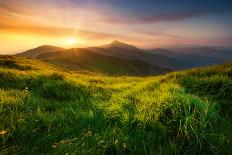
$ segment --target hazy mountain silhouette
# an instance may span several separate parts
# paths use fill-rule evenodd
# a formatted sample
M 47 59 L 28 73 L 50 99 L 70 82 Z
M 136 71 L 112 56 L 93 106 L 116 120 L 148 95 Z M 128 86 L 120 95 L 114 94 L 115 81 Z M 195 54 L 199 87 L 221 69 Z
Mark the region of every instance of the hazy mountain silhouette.
M 140 60 L 148 63 L 151 65 L 158 66 L 162 68 L 168 68 L 176 70 L 186 68 L 185 64 L 180 61 L 164 55 L 146 52 L 146 50 L 140 49 L 135 46 L 127 44 L 118 41 L 114 41 L 108 45 L 104 45 L 103 48 L 96 47 L 92 47 L 88 48 L 88 49 L 97 53 L 109 56 L 113 56 L 129 60 Z
M 182 62 L 184 66 L 193 67 L 204 66 L 216 64 L 224 63 L 224 62 L 232 59 L 232 52 L 230 51 L 224 50 L 220 50 L 206 47 L 203 47 L 199 48 L 181 48 L 163 49 L 159 49 L 147 50 L 148 53 L 157 54 L 161 54 L 177 60 Z

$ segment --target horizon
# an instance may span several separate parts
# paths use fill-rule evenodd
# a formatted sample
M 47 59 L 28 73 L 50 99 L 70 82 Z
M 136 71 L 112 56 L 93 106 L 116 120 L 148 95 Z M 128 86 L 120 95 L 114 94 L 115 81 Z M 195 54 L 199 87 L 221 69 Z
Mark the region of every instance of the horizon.
M 21 52 L 43 45 L 51 45 L 65 48 L 101 46 L 101 45 L 108 44 L 114 40 L 118 40 L 135 46 L 144 49 L 182 47 L 213 47 L 232 48 L 232 33 L 230 29 L 232 26 L 232 9 L 231 11 L 232 2 L 225 0 L 220 2 L 207 0 L 203 2 L 199 0 L 191 0 L 187 1 L 175 0 L 170 2 L 166 1 L 153 1 L 149 0 L 133 3 L 128 0 L 124 1 L 108 0 L 83 1 L 81 0 L 62 0 L 58 1 L 52 0 L 48 2 L 44 0 L 38 1 L 31 1 L 27 0 L 17 1 L 10 0 L 0 2 L 0 41 L 1 43 L 0 54 L 9 54 Z
M 197 48 L 207 48 L 219 50 L 224 50 L 228 51 L 232 50 L 232 46 L 231 48 L 229 47 L 212 46 L 202 45 L 193 45 L 177 46 L 163 47 L 147 48 L 142 48 L 138 47 L 135 45 L 129 44 L 125 42 L 122 42 L 118 40 L 112 40 L 112 41 L 103 45 L 95 46 L 83 46 L 65 47 L 54 45 L 49 44 L 39 45 L 28 49 L 24 49 L 20 51 L 16 51 L 4 53 L 5 52 L 0 51 L 0 54 L 7 55 L 13 55 L 25 52 L 31 50 L 41 47 L 46 46 L 50 46 L 57 47 L 65 49 L 73 49 L 71 48 L 78 49 L 85 49 L 94 47 L 103 48 L 102 46 L 105 46 L 111 44 L 116 41 L 132 46 L 133 46 L 139 49 L 144 50 L 149 50 L 160 49 L 164 49 L 169 50 L 173 52 L 172 49 L 183 49 L 188 48 L 186 49 Z

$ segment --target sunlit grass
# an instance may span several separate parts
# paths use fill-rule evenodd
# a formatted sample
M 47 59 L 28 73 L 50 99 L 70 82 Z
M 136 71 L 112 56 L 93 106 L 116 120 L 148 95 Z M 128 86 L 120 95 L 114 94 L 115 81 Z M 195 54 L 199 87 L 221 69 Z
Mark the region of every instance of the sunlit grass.
M 162 76 L 152 77 L 129 77 L 125 76 L 113 77 L 88 73 L 83 74 L 69 71 L 35 60 L 11 57 L 2 57 L 0 71 L 0 154 L 35 154 L 42 153 L 63 154 L 67 153 L 82 154 L 182 154 L 210 154 L 214 153 L 223 154 L 227 154 L 231 153 L 231 114 L 232 110 L 231 99 L 231 88 L 232 90 L 230 64 L 209 68 L 199 69 L 195 69 L 184 72 L 176 72 Z

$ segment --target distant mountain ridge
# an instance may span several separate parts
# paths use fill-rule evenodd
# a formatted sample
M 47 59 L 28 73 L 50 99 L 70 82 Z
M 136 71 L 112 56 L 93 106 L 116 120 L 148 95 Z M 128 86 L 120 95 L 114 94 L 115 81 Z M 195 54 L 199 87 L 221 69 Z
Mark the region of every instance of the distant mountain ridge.
M 174 70 L 184 69 L 186 68 L 181 61 L 173 59 L 173 58 L 164 55 L 158 54 L 150 53 L 145 50 L 141 49 L 140 49 L 135 46 L 127 44 L 117 41 L 113 41 L 112 43 L 99 47 L 89 47 L 88 49 L 94 52 L 105 55 L 117 57 L 129 60 L 140 60 L 149 63 L 150 65 L 157 66 L 163 68 L 168 68 Z
M 165 73 L 171 71 L 168 69 L 162 68 L 155 66 L 149 64 L 140 60 L 129 60 L 123 59 L 116 57 L 111 56 L 107 56 L 91 51 L 86 48 L 74 48 L 68 49 L 56 48 L 49 46 L 41 46 L 43 47 L 38 47 L 17 55 L 19 56 L 35 58 L 41 60 L 45 61 L 49 63 L 73 70 L 83 71 L 87 71 L 105 74 L 114 75 L 156 75 Z M 38 52 L 38 49 L 41 49 L 48 52 Z M 52 49 L 58 49 L 56 51 Z M 45 49 L 48 48 L 48 50 Z
M 98 58 L 101 56 L 108 59 L 115 63 L 114 59 L 120 61 L 125 65 L 132 61 L 137 62 L 145 63 L 152 66 L 156 68 L 158 67 L 164 69 L 162 68 L 167 68 L 173 70 L 180 70 L 195 67 L 205 66 L 223 63 L 228 60 L 232 59 L 232 52 L 226 50 L 226 51 L 205 47 L 199 48 L 167 48 L 169 49 L 159 48 L 150 50 L 140 49 L 135 46 L 131 45 L 115 40 L 109 44 L 98 47 L 93 47 L 83 48 L 81 51 L 85 50 L 90 60 L 90 52 L 98 54 Z M 41 58 L 41 55 L 46 55 L 51 54 L 54 61 L 55 56 L 54 52 L 65 51 L 66 49 L 54 46 L 44 45 L 27 51 L 22 53 L 16 54 L 17 56 L 21 56 L 35 58 Z M 76 57 L 76 61 L 79 59 Z M 73 58 L 71 62 L 74 62 Z M 67 66 L 71 67 L 70 64 Z M 108 60 L 108 64 L 110 63 Z M 69 49 L 66 50 L 69 51 Z
M 202 47 L 200 48 L 183 48 L 163 49 L 155 49 L 147 51 L 148 53 L 157 54 L 161 54 L 169 57 L 179 61 L 183 62 L 183 64 L 189 68 L 194 67 L 206 66 L 210 65 L 219 64 L 223 63 L 232 59 L 232 51 L 224 50 L 220 50 L 206 47 Z

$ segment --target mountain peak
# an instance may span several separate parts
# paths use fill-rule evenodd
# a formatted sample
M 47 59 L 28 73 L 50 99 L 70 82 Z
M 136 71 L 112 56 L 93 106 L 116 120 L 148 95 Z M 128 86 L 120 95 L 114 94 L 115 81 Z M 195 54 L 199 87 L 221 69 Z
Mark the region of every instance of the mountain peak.
M 58 49 L 63 49 L 63 48 L 51 45 L 43 45 L 39 46 L 33 49 L 49 49 L 53 48 Z
M 122 41 L 115 40 L 110 43 L 111 44 L 127 44 L 122 42 L 120 42 Z
M 116 45 L 129 46 L 134 46 L 117 40 L 115 40 L 111 42 L 110 45 Z
M 115 47 L 122 48 L 130 50 L 138 50 L 138 48 L 137 47 L 123 42 L 116 40 L 112 41 L 110 44 L 104 45 L 101 47 L 108 49 L 106 48 L 111 48 Z

